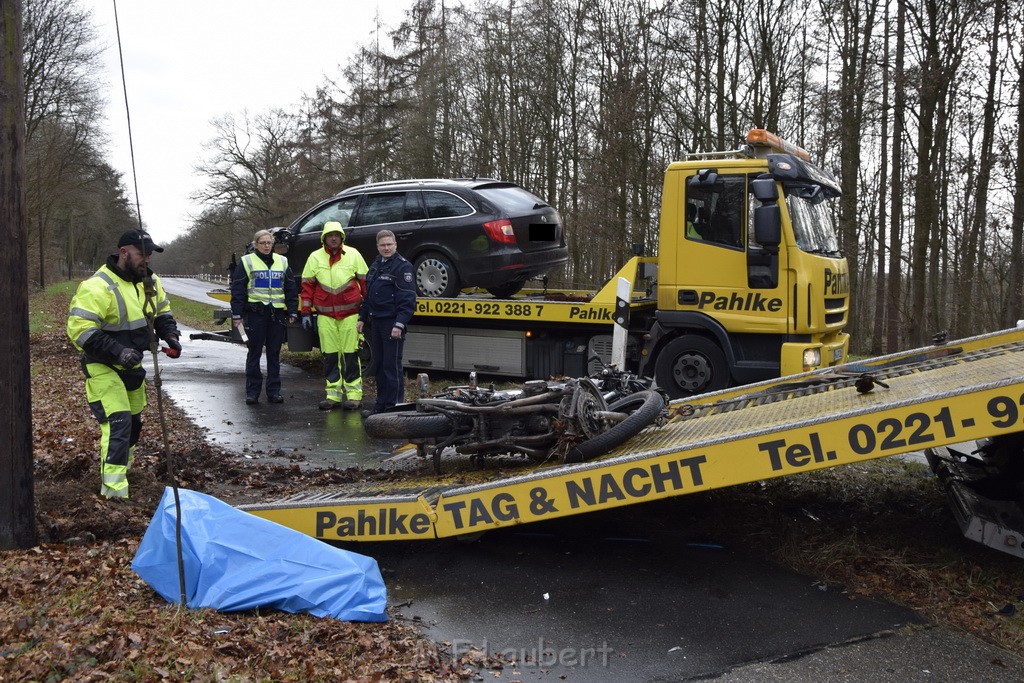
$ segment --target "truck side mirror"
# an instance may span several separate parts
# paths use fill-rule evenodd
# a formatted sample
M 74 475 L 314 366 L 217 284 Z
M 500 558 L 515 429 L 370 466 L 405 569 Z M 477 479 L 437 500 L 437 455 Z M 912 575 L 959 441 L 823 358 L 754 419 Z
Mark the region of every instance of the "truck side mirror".
M 775 180 L 771 178 L 758 178 L 751 181 L 751 190 L 757 200 L 763 203 L 773 203 L 777 202 L 779 196 L 777 186 Z
M 781 215 L 780 208 L 777 203 L 767 203 L 754 208 L 754 237 L 757 243 L 770 252 L 777 251 L 781 240 Z

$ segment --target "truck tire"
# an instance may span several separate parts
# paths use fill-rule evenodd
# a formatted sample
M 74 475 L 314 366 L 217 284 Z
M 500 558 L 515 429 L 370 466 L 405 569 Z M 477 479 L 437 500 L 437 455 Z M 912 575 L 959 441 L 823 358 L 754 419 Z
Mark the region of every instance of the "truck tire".
M 373 354 L 369 339 L 365 338 L 369 336 L 369 329 L 364 327 L 364 340 L 357 350 L 357 354 L 360 362 L 360 369 L 362 377 L 372 377 L 376 375 L 377 367 L 377 360 Z
M 698 335 L 685 335 L 672 340 L 659 352 L 654 371 L 655 379 L 658 387 L 667 393 L 670 398 L 677 399 L 727 388 L 730 383 L 730 373 L 725 355 L 715 342 Z
M 651 390 L 638 392 L 614 402 L 608 406 L 608 410 L 618 412 L 631 412 L 626 419 L 591 439 L 575 446 L 568 451 L 564 459 L 565 463 L 579 463 L 608 452 L 621 445 L 651 424 L 661 415 L 665 405 L 663 398 L 658 392 Z
M 363 422 L 364 429 L 367 435 L 373 438 L 388 439 L 438 438 L 448 436 L 453 430 L 452 422 L 445 415 L 416 412 L 412 411 L 386 412 L 369 415 Z
M 427 252 L 416 259 L 414 267 L 417 295 L 425 297 L 445 298 L 458 296 L 461 286 L 456 268 L 449 258 L 437 252 Z

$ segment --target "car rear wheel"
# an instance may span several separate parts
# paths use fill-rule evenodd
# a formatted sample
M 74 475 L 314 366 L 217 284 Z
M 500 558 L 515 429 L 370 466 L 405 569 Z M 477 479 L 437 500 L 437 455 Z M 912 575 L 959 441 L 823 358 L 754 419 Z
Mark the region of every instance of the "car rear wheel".
M 510 282 L 500 286 L 490 287 L 486 290 L 494 297 L 500 299 L 509 299 L 523 289 L 525 282 L 520 281 L 518 282 Z
M 416 259 L 415 266 L 415 273 L 417 292 L 418 296 L 431 297 L 454 297 L 458 295 L 461 289 L 458 273 L 448 257 L 436 252 L 429 252 Z

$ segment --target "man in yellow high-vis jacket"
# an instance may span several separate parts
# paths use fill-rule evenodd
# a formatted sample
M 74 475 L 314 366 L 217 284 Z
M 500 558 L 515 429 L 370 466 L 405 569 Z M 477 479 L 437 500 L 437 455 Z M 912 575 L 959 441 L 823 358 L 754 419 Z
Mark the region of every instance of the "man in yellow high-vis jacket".
M 142 427 L 142 412 L 146 404 L 145 370 L 142 364 L 143 353 L 150 348 L 150 336 L 146 313 L 154 315 L 154 335 L 166 343 L 166 354 L 174 359 L 181 354 L 180 335 L 161 281 L 148 267 L 152 253 L 163 251 L 146 232 L 132 229 L 122 235 L 118 243 L 118 253 L 109 257 L 103 266 L 80 284 L 71 302 L 67 324 L 67 334 L 76 348 L 82 352 L 81 361 L 86 378 L 86 394 L 89 405 L 101 428 L 100 459 L 101 495 L 107 498 L 125 499 L 129 494 L 128 474 Z M 150 300 L 147 308 L 147 288 Z

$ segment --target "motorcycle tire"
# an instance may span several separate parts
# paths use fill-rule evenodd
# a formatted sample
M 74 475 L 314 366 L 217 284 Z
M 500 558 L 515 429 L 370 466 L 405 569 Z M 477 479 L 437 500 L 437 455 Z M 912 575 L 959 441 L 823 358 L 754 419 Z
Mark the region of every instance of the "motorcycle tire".
M 406 412 L 386 412 L 369 415 L 363 422 L 364 429 L 367 435 L 373 438 L 394 439 L 437 438 L 450 435 L 454 429 L 452 423 L 445 415 L 408 411 Z
M 608 452 L 624 443 L 656 420 L 662 412 L 665 404 L 662 395 L 655 391 L 647 390 L 632 394 L 610 404 L 608 410 L 618 412 L 632 411 L 626 419 L 594 437 L 571 448 L 564 457 L 564 463 L 579 463 Z

